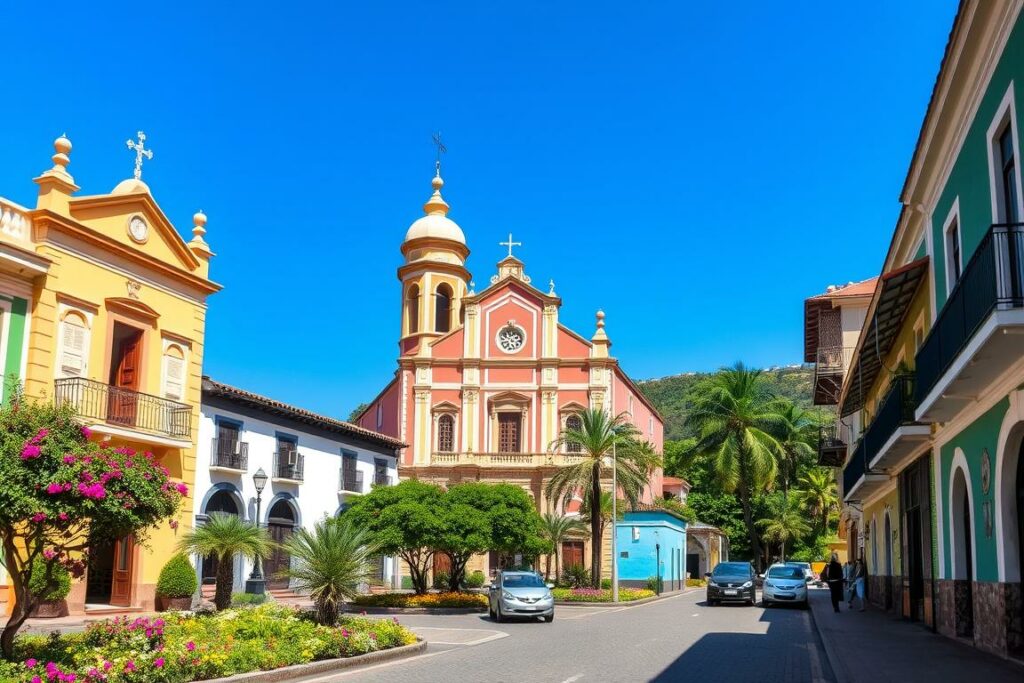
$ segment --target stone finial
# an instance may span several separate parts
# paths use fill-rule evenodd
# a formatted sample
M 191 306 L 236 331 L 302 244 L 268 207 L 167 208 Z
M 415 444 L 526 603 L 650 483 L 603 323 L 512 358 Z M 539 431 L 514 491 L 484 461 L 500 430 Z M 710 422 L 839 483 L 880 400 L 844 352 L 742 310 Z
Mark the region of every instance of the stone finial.
M 193 215 L 193 238 L 188 244 L 190 249 L 198 254 L 208 257 L 213 255 L 211 250 L 208 244 L 205 240 L 207 217 L 203 211 L 199 210 Z
M 553 279 L 552 278 L 549 282 L 549 289 L 548 296 L 552 296 L 552 297 L 556 296 L 555 288 L 555 284 Z
M 37 200 L 37 208 L 44 208 L 63 213 L 67 212 L 67 207 L 70 196 L 79 189 L 74 180 L 67 170 L 70 159 L 69 155 L 72 149 L 72 143 L 65 134 L 61 134 L 53 143 L 55 152 L 51 158 L 54 165 L 33 180 L 39 185 L 39 196 Z
M 423 208 L 425 213 L 429 215 L 435 214 L 446 215 L 450 207 L 442 197 L 441 192 L 444 182 L 439 173 L 431 181 L 433 192 L 429 200 L 425 203 Z
M 475 282 L 471 280 L 469 284 L 469 290 L 467 295 L 470 296 L 474 296 L 475 294 Z
M 598 330 L 602 330 L 605 326 L 604 317 L 605 319 L 605 313 L 600 308 L 596 313 L 596 325 Z
M 53 171 L 67 173 L 66 167 L 70 162 L 69 154 L 72 149 L 72 142 L 66 137 L 66 133 L 62 133 L 62 135 L 55 140 L 53 144 L 56 152 L 51 158 L 54 163 Z
M 591 340 L 593 344 L 592 357 L 608 357 L 608 348 L 611 344 L 605 331 L 605 324 L 604 320 L 605 316 L 603 310 L 598 310 L 596 314 L 596 330 Z

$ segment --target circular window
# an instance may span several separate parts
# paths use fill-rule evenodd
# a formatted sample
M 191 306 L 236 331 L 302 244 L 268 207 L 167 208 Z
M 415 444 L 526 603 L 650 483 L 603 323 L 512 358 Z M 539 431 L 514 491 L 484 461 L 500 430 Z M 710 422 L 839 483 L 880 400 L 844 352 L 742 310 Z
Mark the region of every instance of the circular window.
M 516 353 L 524 347 L 526 339 L 526 334 L 524 330 L 511 321 L 500 329 L 496 336 L 496 343 L 501 350 L 506 353 Z

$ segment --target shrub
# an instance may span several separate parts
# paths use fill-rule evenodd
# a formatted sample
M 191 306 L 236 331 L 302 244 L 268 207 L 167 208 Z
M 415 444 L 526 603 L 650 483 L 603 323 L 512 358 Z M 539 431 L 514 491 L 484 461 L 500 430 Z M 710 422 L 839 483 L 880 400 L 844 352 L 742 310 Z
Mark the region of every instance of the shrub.
M 359 606 L 372 607 L 401 608 L 475 608 L 482 609 L 488 606 L 488 596 L 474 593 L 449 593 L 414 594 L 406 593 L 386 593 L 358 596 L 352 604 Z
M 42 559 L 37 557 L 33 564 L 32 575 L 28 585 L 29 591 L 42 601 L 59 601 L 65 599 L 70 592 L 71 580 L 69 573 L 65 567 L 58 563 L 52 563 L 51 575 L 48 582 L 46 577 L 47 563 Z
M 157 596 L 166 598 L 183 598 L 193 596 L 198 586 L 195 569 L 185 554 L 178 553 L 167 562 L 161 570 L 158 580 L 156 591 Z
M 433 577 L 433 588 L 442 590 L 448 587 L 450 579 L 450 575 L 446 572 L 440 571 L 442 572 L 436 572 Z
M 698 578 L 687 578 L 685 584 L 688 587 L 706 587 L 707 583 L 706 579 Z
M 600 588 L 604 590 L 611 590 L 611 578 L 601 579 L 600 585 L 601 583 Z
M 273 597 L 268 593 L 259 594 L 239 592 L 231 595 L 231 606 L 235 607 L 254 606 L 263 604 L 269 601 L 273 601 Z
M 473 573 L 466 577 L 465 584 L 467 588 L 480 588 L 486 583 L 486 578 L 483 572 L 479 571 L 474 571 Z
M 656 593 L 658 589 L 658 577 L 654 576 L 649 576 L 646 581 L 646 589 Z
M 610 602 L 612 598 L 611 591 L 607 590 L 588 588 L 576 588 L 572 589 L 562 588 L 557 588 L 552 590 L 554 597 L 557 601 L 572 602 Z M 633 601 L 655 596 L 654 590 L 625 588 L 619 588 L 619 601 L 626 602 Z
M 581 565 L 573 565 L 565 568 L 562 579 L 562 583 L 572 588 L 590 585 L 591 581 L 590 572 Z

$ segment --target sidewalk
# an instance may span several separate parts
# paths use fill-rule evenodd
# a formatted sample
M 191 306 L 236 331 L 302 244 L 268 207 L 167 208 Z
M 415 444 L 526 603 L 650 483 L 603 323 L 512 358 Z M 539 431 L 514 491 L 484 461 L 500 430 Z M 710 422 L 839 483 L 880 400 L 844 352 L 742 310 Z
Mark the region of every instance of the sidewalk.
M 809 595 L 812 617 L 838 683 L 856 683 L 860 681 L 904 683 L 972 682 L 998 683 L 1007 682 L 1020 683 L 1024 678 L 1024 666 L 1006 661 L 932 632 L 923 627 L 886 614 L 870 607 L 865 612 L 849 611 L 844 601 L 838 614 L 832 610 L 828 589 L 811 589 Z

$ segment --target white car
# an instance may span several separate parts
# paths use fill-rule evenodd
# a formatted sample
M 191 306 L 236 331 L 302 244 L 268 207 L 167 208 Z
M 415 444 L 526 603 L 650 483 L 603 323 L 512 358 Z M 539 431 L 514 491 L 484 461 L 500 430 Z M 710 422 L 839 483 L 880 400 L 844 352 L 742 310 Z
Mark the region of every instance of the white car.
M 809 562 L 789 561 L 783 563 L 783 564 L 801 567 L 804 571 L 806 576 L 809 580 L 813 581 L 817 578 L 815 575 Z
M 779 603 L 791 603 L 798 604 L 805 609 L 808 607 L 807 578 L 804 570 L 801 566 L 780 563 L 772 565 L 763 576 L 762 597 L 762 603 L 766 608 Z

